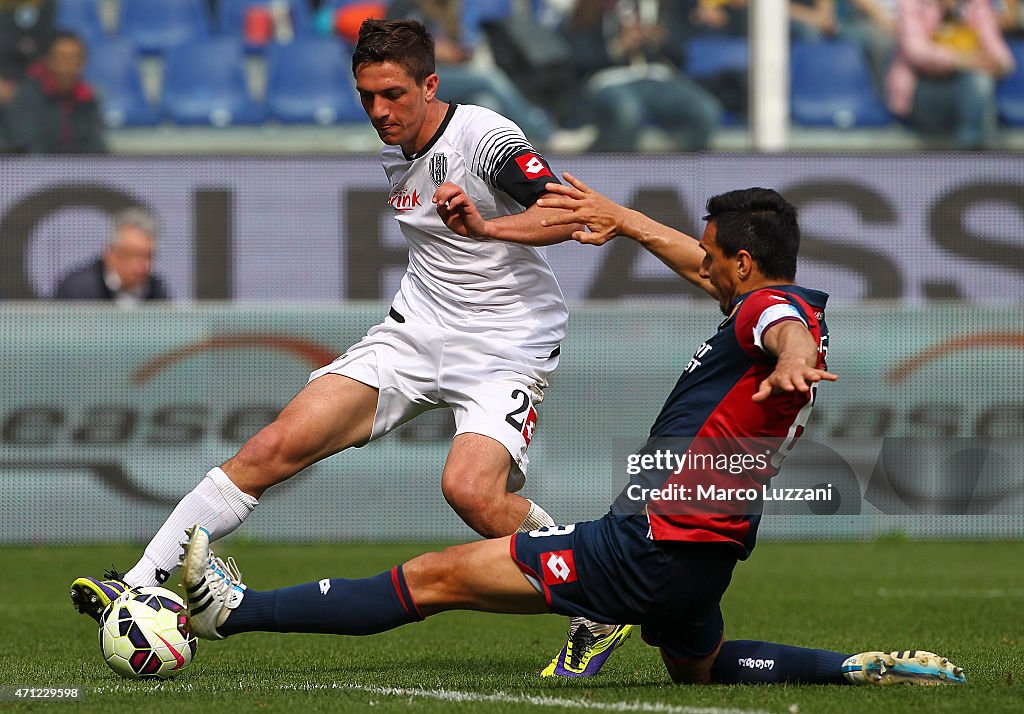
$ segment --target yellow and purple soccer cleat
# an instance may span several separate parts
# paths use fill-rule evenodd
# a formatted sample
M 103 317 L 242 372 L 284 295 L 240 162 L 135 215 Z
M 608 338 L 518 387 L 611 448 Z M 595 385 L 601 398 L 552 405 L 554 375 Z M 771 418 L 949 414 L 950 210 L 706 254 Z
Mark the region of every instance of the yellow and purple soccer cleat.
M 883 686 L 895 684 L 930 685 L 957 684 L 966 684 L 966 678 L 963 669 L 951 663 L 947 658 L 922 650 L 898 651 L 888 653 L 876 651 L 865 652 L 851 656 L 843 663 L 842 670 L 844 676 L 850 683 Z
M 104 573 L 103 580 L 91 577 L 80 577 L 71 584 L 70 595 L 72 603 L 78 613 L 88 615 L 98 622 L 103 611 L 109 603 L 125 592 L 129 587 L 120 574 L 116 570 L 112 569 Z
M 633 625 L 602 625 L 579 617 L 571 618 L 567 643 L 551 662 L 539 673 L 541 677 L 588 677 L 596 675 L 612 653 L 628 639 L 633 629 Z

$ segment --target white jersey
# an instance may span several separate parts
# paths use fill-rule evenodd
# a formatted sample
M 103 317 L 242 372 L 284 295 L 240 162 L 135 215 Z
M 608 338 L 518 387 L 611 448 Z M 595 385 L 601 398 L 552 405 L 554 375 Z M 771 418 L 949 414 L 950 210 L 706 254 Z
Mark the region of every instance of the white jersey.
M 385 146 L 380 156 L 391 187 L 388 199 L 409 246 L 409 265 L 392 306 L 403 318 L 467 332 L 494 332 L 494 339 L 503 339 L 528 349 L 555 349 L 563 338 L 568 315 L 563 296 L 550 267 L 537 247 L 495 240 L 462 237 L 447 228 L 430 200 L 436 188 L 447 180 L 463 188 L 485 219 L 520 213 L 544 192 L 544 183 L 556 180 L 543 158 L 536 153 L 516 124 L 491 110 L 477 106 L 451 104 L 443 122 L 424 150 L 410 159 L 399 146 Z

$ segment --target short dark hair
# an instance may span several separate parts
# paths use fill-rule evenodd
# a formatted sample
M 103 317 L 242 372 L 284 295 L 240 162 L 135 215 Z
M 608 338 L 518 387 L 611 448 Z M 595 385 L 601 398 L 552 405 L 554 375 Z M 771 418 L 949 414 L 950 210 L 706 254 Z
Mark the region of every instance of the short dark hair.
M 706 206 L 708 213 L 703 220 L 716 222 L 716 243 L 727 257 L 735 256 L 740 250 L 746 250 L 752 257 L 765 277 L 791 281 L 795 279 L 800 240 L 796 209 L 774 190 L 756 187 L 727 192 L 710 198 Z
M 65 40 L 72 41 L 78 44 L 79 47 L 83 54 L 87 54 L 87 46 L 82 37 L 73 31 L 67 30 L 57 30 L 52 36 L 49 45 L 47 46 L 47 50 L 51 49 L 58 41 Z
M 417 84 L 421 85 L 427 77 L 435 72 L 435 44 L 433 38 L 421 22 L 410 19 L 386 20 L 368 19 L 361 24 L 356 46 L 352 56 L 352 71 L 354 76 L 360 64 L 391 62 L 404 68 Z

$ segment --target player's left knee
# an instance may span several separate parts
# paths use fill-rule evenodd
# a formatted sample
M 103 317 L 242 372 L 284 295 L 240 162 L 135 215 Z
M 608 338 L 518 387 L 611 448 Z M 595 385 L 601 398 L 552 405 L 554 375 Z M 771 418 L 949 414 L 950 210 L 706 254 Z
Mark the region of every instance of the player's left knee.
M 675 671 L 669 670 L 670 677 L 675 684 L 708 684 L 712 683 L 710 667 L 706 670 L 697 670 L 689 668 Z
M 455 564 L 448 551 L 424 553 L 409 561 L 403 567 L 403 573 L 410 592 L 421 614 L 426 615 L 446 609 L 456 594 L 453 585 Z
M 499 504 L 504 493 L 504 489 L 480 479 L 474 479 L 470 476 L 460 477 L 456 475 L 451 478 L 444 478 L 442 485 L 442 492 L 449 505 L 464 518 L 476 515 L 486 517 L 488 511 Z
M 663 661 L 672 681 L 677 684 L 708 684 L 713 682 L 712 669 L 721 645 L 714 652 L 706 658 L 681 660 L 671 657 L 663 649 L 661 652 Z

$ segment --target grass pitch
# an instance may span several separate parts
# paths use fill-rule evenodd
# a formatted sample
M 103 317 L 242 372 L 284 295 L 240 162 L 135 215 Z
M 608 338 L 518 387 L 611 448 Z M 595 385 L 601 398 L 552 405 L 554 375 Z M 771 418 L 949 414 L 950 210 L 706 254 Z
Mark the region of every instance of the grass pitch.
M 118 679 L 101 661 L 94 623 L 72 612 L 66 592 L 73 577 L 135 562 L 138 546 L 0 548 L 0 686 L 77 686 L 85 689 L 84 702 L 0 704 L 0 708 L 149 712 L 287 710 L 295 711 L 458 712 L 646 711 L 666 714 L 904 712 L 1021 712 L 1024 706 L 1024 542 L 930 543 L 882 540 L 855 544 L 760 544 L 750 561 L 739 565 L 724 604 L 728 637 L 767 640 L 853 652 L 870 649 L 929 649 L 948 656 L 967 670 L 967 687 L 721 686 L 678 686 L 670 684 L 656 651 L 636 637 L 614 655 L 598 678 L 587 681 L 539 680 L 535 675 L 561 645 L 566 621 L 558 616 L 503 616 L 452 612 L 387 633 L 366 638 L 252 633 L 221 642 L 201 642 L 194 665 L 174 681 L 158 683 Z M 310 545 L 266 546 L 228 542 L 216 552 L 235 556 L 249 585 L 262 589 L 339 576 L 356 577 L 374 574 L 431 547 L 423 545 Z

